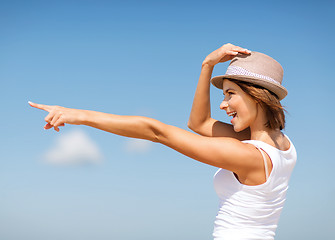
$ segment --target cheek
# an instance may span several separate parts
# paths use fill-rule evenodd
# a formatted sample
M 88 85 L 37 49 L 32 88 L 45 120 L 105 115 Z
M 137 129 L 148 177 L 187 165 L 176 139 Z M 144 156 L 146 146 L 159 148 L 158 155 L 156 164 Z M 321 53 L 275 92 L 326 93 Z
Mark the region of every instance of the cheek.
M 239 108 L 241 104 L 241 100 L 240 98 L 236 96 L 236 97 L 231 98 L 229 101 L 229 107 L 230 107 L 234 110 L 238 110 L 238 108 Z
M 257 115 L 257 104 L 251 99 L 245 96 L 236 95 L 231 99 L 229 101 L 229 106 L 234 110 L 238 112 L 238 116 L 244 119 L 244 120 L 248 122 L 251 120 L 255 119 Z
M 244 130 L 252 125 L 252 124 L 256 119 L 256 115 L 255 113 L 250 111 L 250 109 L 246 108 L 241 109 L 239 114 L 238 115 L 237 121 L 235 122 L 234 127 L 235 132 L 239 132 Z
M 252 102 L 249 102 L 249 103 L 245 105 L 245 112 L 247 115 L 248 121 L 250 121 L 250 123 L 256 120 L 257 116 L 257 107 L 256 103 Z
M 250 113 L 249 112 L 248 106 L 245 101 L 244 102 L 242 97 L 236 96 L 236 97 L 231 99 L 229 104 L 236 112 L 237 110 L 238 115 L 246 117 L 244 116 L 246 116 Z
M 256 119 L 257 115 L 257 111 L 256 104 L 252 101 L 240 101 L 238 105 L 237 103 L 238 113 L 239 117 L 240 115 L 240 120 L 241 120 L 246 124 L 250 124 Z

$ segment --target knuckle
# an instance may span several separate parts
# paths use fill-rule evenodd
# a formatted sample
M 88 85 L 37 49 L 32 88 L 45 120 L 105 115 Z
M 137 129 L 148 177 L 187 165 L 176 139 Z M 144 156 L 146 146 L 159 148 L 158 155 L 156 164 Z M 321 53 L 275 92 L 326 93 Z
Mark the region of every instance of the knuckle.
M 58 126 L 62 126 L 63 125 L 64 127 L 65 119 L 61 117 L 57 122 Z
M 56 105 L 53 107 L 54 112 L 55 111 L 58 111 L 62 108 L 60 106 Z

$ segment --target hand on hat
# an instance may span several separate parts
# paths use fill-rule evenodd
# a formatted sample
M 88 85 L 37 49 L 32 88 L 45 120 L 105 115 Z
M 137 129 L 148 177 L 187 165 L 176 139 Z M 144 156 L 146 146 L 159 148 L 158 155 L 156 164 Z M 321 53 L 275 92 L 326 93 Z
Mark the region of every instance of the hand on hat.
M 220 62 L 224 62 L 228 61 L 232 59 L 239 53 L 246 54 L 250 54 L 251 52 L 250 50 L 242 48 L 238 46 L 232 45 L 234 44 L 227 43 L 211 53 L 206 57 L 203 63 L 203 64 L 207 64 L 211 66 L 215 66 L 216 64 Z
M 59 132 L 59 126 L 65 126 L 65 123 L 70 124 L 78 125 L 81 124 L 81 119 L 83 119 L 83 110 L 76 109 L 72 109 L 59 106 L 53 106 L 40 104 L 29 102 L 28 102 L 30 106 L 46 111 L 49 113 L 45 118 L 45 120 L 47 123 L 44 127 L 44 129 L 49 129 L 53 127 L 55 131 Z

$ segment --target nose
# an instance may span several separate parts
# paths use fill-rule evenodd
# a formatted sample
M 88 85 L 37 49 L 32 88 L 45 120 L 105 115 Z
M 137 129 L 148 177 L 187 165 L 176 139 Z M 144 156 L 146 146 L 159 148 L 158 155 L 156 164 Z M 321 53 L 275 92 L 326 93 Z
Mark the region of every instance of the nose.
M 224 99 L 220 105 L 220 108 L 221 110 L 225 110 L 228 106 L 228 102 L 225 100 Z

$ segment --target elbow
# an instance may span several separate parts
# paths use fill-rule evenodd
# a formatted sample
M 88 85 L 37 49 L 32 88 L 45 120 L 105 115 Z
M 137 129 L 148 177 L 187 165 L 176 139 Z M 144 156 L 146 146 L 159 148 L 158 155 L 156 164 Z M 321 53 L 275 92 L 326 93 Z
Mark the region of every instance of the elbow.
M 159 143 L 161 142 L 161 133 L 155 129 L 153 129 L 152 134 L 153 132 L 151 139 L 150 139 L 152 142 Z
M 197 124 L 189 120 L 187 124 L 188 128 L 194 132 L 203 136 L 212 136 L 210 135 L 206 132 L 206 123 L 197 123 Z
M 150 121 L 149 125 L 150 133 L 150 137 L 147 139 L 153 142 L 160 143 L 162 143 L 162 139 L 164 138 L 164 129 L 168 128 L 167 127 L 167 125 L 159 121 L 154 119 L 150 119 L 148 118 Z
M 192 130 L 194 131 L 194 127 L 191 121 L 189 120 L 187 124 L 187 127 Z
M 195 125 L 192 121 L 189 120 L 187 124 L 188 128 L 193 131 L 197 133 L 199 133 L 199 126 Z

